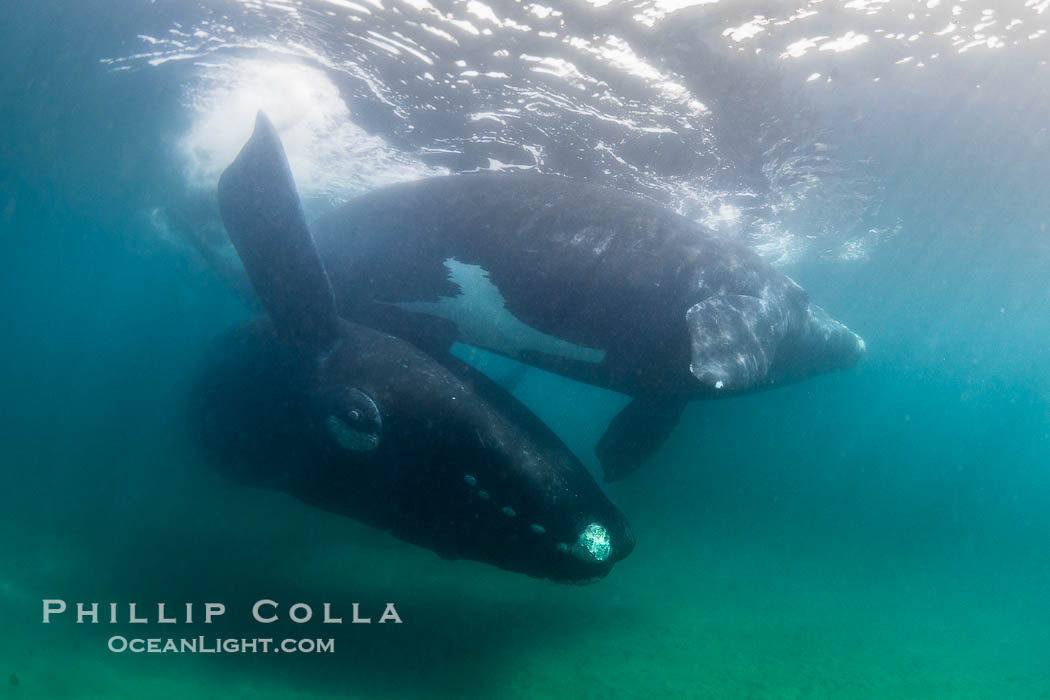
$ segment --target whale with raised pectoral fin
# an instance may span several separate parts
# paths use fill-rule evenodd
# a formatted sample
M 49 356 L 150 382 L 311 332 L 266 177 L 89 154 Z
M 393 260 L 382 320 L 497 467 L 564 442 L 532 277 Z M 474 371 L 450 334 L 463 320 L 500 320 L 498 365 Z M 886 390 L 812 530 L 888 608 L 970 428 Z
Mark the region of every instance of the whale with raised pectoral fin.
M 252 137 L 218 182 L 222 219 L 268 316 L 237 327 L 219 338 L 208 352 L 191 396 L 189 416 L 192 432 L 219 471 L 242 482 L 282 490 L 310 504 L 387 530 L 402 540 L 431 549 L 443 557 L 473 559 L 537 577 L 575 583 L 600 578 L 633 550 L 634 538 L 622 513 L 609 501 L 581 463 L 539 420 L 496 386 L 465 366 L 456 373 L 404 340 L 338 318 L 330 281 L 311 237 L 279 138 L 271 123 L 260 112 Z

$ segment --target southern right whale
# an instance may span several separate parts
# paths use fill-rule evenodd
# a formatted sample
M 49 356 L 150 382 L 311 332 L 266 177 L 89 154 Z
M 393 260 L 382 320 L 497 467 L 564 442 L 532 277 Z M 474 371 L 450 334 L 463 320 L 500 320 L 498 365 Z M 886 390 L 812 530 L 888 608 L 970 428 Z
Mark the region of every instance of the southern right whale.
M 329 272 L 341 315 L 410 340 L 441 360 L 453 341 L 485 348 L 528 364 L 633 396 L 596 446 L 607 480 L 624 476 L 645 460 L 670 433 L 689 399 L 722 397 L 764 389 L 852 366 L 864 353 L 864 340 L 813 304 L 802 288 L 746 247 L 654 203 L 629 194 L 563 178 L 526 174 L 474 174 L 440 177 L 390 186 L 365 194 L 321 217 L 311 228 Z
M 220 472 L 245 483 L 285 491 L 309 503 L 390 531 L 396 537 L 431 549 L 447 558 L 470 558 L 534 576 L 580 582 L 602 577 L 634 548 L 634 538 L 622 513 L 606 498 L 583 465 L 536 417 L 465 368 L 455 374 L 409 343 L 337 317 L 331 287 L 308 230 L 283 149 L 272 125 L 260 112 L 252 137 L 219 181 L 219 203 L 223 221 L 269 318 L 243 324 L 219 338 L 208 353 L 191 394 L 189 417 L 192 432 Z

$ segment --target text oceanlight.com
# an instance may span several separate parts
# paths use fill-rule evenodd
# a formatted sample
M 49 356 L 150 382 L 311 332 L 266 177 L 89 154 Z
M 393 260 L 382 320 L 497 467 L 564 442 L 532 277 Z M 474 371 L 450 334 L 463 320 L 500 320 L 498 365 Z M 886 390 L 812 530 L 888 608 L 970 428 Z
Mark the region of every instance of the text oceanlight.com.
M 118 635 L 110 638 L 108 642 L 109 651 L 117 653 L 242 653 L 335 653 L 335 642 L 334 638 L 320 639 L 291 639 L 275 640 L 271 638 L 208 638 L 201 636 L 194 638 L 128 638 Z

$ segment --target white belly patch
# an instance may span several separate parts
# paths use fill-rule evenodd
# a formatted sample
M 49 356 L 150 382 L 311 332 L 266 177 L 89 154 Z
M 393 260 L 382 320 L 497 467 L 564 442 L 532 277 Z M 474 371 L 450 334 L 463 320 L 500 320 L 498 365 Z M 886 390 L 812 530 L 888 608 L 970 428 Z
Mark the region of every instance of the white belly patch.
M 450 257 L 443 262 L 450 273 L 450 279 L 463 291 L 454 297 L 442 297 L 436 302 L 399 302 L 394 305 L 405 310 L 444 318 L 456 324 L 460 342 L 487 349 L 518 359 L 524 351 L 532 351 L 590 363 L 599 363 L 604 359 L 605 351 L 581 346 L 541 332 L 521 321 L 506 308 L 505 299 L 495 284 L 490 280 L 488 272 L 478 265 L 466 264 Z

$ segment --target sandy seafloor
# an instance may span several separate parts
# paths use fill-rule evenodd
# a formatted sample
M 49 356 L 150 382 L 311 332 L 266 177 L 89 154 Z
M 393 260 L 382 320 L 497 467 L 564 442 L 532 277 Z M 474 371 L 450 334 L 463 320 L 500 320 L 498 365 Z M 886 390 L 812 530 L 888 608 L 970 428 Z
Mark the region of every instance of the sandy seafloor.
M 889 558 L 869 539 L 799 531 L 794 520 L 776 516 L 727 533 L 703 514 L 668 525 L 649 518 L 634 518 L 643 547 L 608 580 L 592 587 L 565 587 L 528 580 L 471 563 L 446 563 L 358 526 L 264 494 L 254 494 L 236 508 L 265 507 L 275 520 L 286 515 L 312 536 L 305 547 L 276 523 L 246 525 L 208 516 L 184 529 L 175 543 L 164 523 L 153 523 L 136 534 L 157 539 L 157 548 L 140 547 L 124 581 L 110 582 L 101 573 L 113 551 L 87 549 L 75 537 L 51 535 L 33 549 L 39 570 L 21 572 L 3 585 L 5 631 L 0 646 L 5 671 L 17 674 L 20 683 L 0 691 L 11 698 L 366 698 L 467 697 L 522 698 L 686 697 L 987 698 L 1045 697 L 1047 644 L 1045 579 L 1025 580 L 1023 567 L 987 568 L 978 548 L 901 561 Z M 278 600 L 315 601 L 347 595 L 362 601 L 398 600 L 403 626 L 343 626 L 335 631 L 337 654 L 332 657 L 117 655 L 104 650 L 108 627 L 41 626 L 31 590 L 163 590 L 170 585 L 173 570 L 197 569 L 200 579 L 178 584 L 195 600 L 205 591 L 224 591 L 232 602 L 240 589 L 264 591 Z M 257 551 L 262 534 L 271 566 L 231 566 L 231 552 Z M 329 635 L 320 625 L 304 625 L 303 635 Z M 202 506 L 220 494 L 243 500 L 220 488 Z M 210 571 L 223 581 L 207 586 Z

